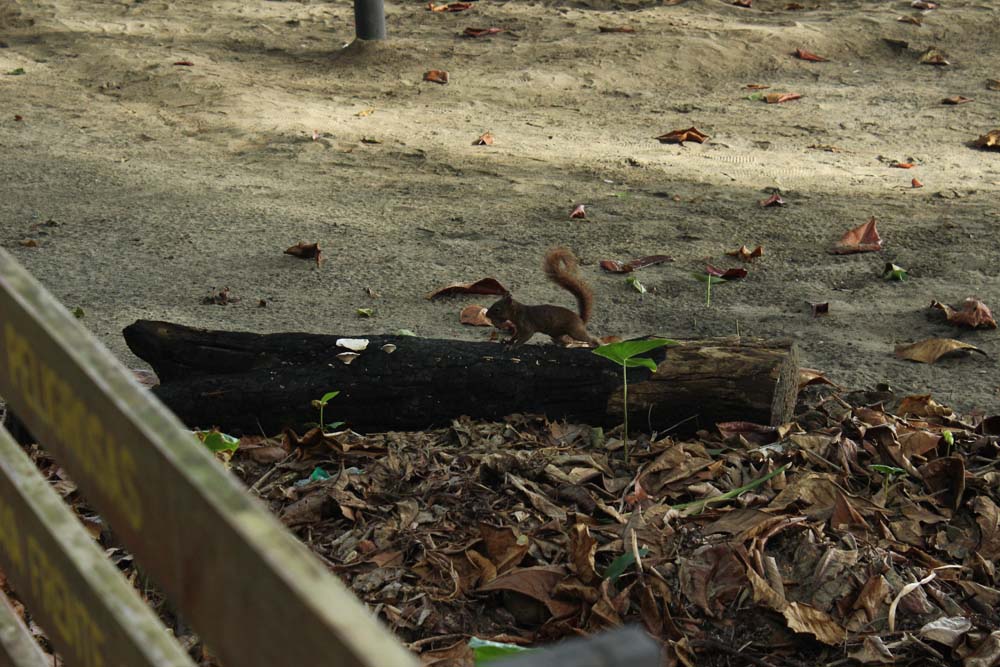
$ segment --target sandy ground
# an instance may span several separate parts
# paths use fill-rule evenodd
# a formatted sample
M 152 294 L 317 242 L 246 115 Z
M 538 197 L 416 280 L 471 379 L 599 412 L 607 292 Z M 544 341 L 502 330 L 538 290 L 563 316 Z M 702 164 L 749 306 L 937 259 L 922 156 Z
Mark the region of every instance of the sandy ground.
M 436 13 L 421 2 L 387 2 L 389 42 L 343 48 L 354 36 L 349 2 L 0 0 L 0 241 L 69 307 L 84 309 L 83 323 L 130 365 L 139 365 L 122 343 L 121 328 L 140 317 L 214 328 L 364 334 L 408 328 L 428 337 L 485 338 L 488 331 L 458 324 L 460 306 L 491 297 L 426 301 L 424 293 L 448 283 L 495 275 L 524 301 L 572 304 L 571 297 L 544 281 L 538 264 L 546 247 L 566 243 L 579 254 L 598 298 L 592 329 L 597 335 L 658 333 L 681 337 L 741 334 L 795 338 L 807 363 L 849 388 L 888 382 L 901 392 L 928 393 L 958 409 L 991 412 L 1000 409 L 999 334 L 956 330 L 928 314 L 931 299 L 954 303 L 973 295 L 1000 309 L 1000 247 L 997 243 L 1000 154 L 972 149 L 968 142 L 1000 125 L 1000 94 L 986 85 L 999 76 L 1000 8 L 992 1 L 951 0 L 924 14 L 902 1 L 802 1 L 806 10 L 785 11 L 786 0 L 756 0 L 749 10 L 719 0 L 534 2 L 479 0 L 466 12 Z M 933 336 L 960 337 L 991 354 L 925 366 L 894 359 L 893 344 Z M 706 308 L 703 285 L 690 276 L 705 264 L 738 265 L 723 253 L 744 244 L 766 249 L 743 283 L 718 286 Z M 836 257 L 826 252 L 836 237 L 875 215 L 886 246 L 880 253 Z M 661 253 L 676 259 L 636 274 L 650 292 L 642 296 L 596 263 Z M 749 83 L 801 94 L 803 99 L 775 106 L 747 99 Z M 328 259 L 321 268 L 281 253 L 296 241 L 319 242 Z M 693 125 L 712 136 L 706 144 L 664 145 L 653 137 Z M 243 301 L 229 306 L 202 305 L 202 298 L 226 285 Z M 888 260 L 909 269 L 910 281 L 889 284 L 879 276 Z M 946 51 L 950 66 L 921 65 L 920 54 L 932 45 Z M 493 37 L 463 39 L 465 27 L 506 29 Z M 430 68 L 450 71 L 448 86 L 421 81 Z M 831 62 L 805 62 L 790 55 L 797 47 L 820 53 Z M 781 189 L 785 208 L 758 207 L 773 187 Z M 832 314 L 814 320 L 807 302 L 826 302 Z M 587 204 L 587 220 L 568 219 L 576 203 Z M 956 107 L 940 103 L 954 94 L 976 99 Z M 486 130 L 496 136 L 493 146 L 471 145 Z M 630 26 L 635 33 L 601 33 L 599 26 Z M 890 168 L 891 159 L 919 163 L 911 170 Z M 355 309 L 374 306 L 375 318 L 361 319 Z M 921 17 L 922 26 L 896 20 Z

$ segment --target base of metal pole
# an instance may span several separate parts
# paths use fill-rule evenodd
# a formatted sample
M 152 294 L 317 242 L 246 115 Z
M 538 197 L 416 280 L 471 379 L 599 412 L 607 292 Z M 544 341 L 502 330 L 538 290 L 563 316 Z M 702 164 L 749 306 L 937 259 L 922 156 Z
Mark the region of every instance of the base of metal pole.
M 364 40 L 382 40 L 386 38 L 385 15 L 383 0 L 354 0 L 354 6 L 356 29 L 356 38 Z

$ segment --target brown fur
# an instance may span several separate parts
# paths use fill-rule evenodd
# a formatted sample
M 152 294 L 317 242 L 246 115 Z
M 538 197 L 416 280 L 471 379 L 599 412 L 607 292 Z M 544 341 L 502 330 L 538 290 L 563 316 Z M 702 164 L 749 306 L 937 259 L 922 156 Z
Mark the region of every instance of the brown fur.
M 509 343 L 513 346 L 525 343 L 536 333 L 548 334 L 556 343 L 565 343 L 567 338 L 599 345 L 598 340 L 588 333 L 585 324 L 589 319 L 593 308 L 593 295 L 591 289 L 577 275 L 577 259 L 569 249 L 560 247 L 552 249 L 545 256 L 543 268 L 548 278 L 576 296 L 579 314 L 561 306 L 549 305 L 528 305 L 515 301 L 509 293 L 493 304 L 487 311 L 486 316 L 497 328 L 509 321 L 516 328 Z

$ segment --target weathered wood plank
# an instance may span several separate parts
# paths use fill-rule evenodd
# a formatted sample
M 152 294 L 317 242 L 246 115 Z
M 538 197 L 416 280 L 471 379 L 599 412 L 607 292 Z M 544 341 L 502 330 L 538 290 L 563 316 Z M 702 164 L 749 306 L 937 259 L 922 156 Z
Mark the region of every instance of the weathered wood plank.
M 43 652 L 20 617 L 14 609 L 11 602 L 7 596 L 0 592 L 0 667 L 51 667 L 51 661 Z
M 70 313 L 5 252 L 0 249 L 0 394 L 38 439 L 49 449 L 144 567 L 224 664 L 242 667 L 331 665 L 347 667 L 412 667 L 418 663 L 343 585 L 224 469 L 156 399 L 138 386 L 127 370 L 72 317 Z
M 4 430 L 0 428 L 0 565 L 16 591 L 67 663 L 84 667 L 100 667 L 104 665 L 167 666 L 189 667 L 193 664 L 118 570 L 112 564 L 29 458 Z

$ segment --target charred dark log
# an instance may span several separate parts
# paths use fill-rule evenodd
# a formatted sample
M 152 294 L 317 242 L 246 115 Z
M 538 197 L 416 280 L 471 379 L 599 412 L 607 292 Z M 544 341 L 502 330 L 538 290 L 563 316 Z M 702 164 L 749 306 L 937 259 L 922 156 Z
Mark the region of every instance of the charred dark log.
M 552 419 L 566 419 L 607 426 L 621 422 L 621 368 L 585 349 L 566 349 L 551 345 L 527 345 L 512 350 L 492 343 L 393 336 L 366 336 L 370 344 L 349 365 L 336 356 L 348 351 L 336 344 L 339 336 L 297 333 L 260 334 L 202 330 L 165 322 L 139 321 L 124 329 L 125 340 L 132 351 L 151 365 L 162 382 L 154 391 L 187 425 L 205 427 L 216 425 L 230 432 L 275 432 L 284 426 L 299 427 L 318 418 L 311 401 L 334 389 L 342 393 L 326 408 L 326 417 L 344 421 L 357 431 L 422 429 L 447 423 L 461 415 L 482 419 L 499 419 L 511 413 L 543 413 Z M 797 353 L 792 343 L 731 339 L 691 341 L 649 354 L 660 365 L 656 375 L 645 369 L 629 369 L 630 413 L 636 428 L 662 430 L 683 422 L 686 431 L 731 419 L 776 424 L 789 419 L 796 394 Z

